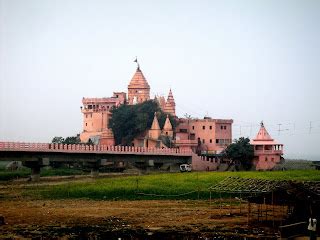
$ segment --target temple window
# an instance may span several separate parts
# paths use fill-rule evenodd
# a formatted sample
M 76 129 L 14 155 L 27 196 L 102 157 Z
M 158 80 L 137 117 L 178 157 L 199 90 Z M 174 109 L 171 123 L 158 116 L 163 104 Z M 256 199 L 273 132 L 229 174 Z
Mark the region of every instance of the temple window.
M 224 126 L 225 131 L 226 130 L 226 126 Z
M 266 156 L 265 161 L 268 161 L 268 158 Z
M 210 126 L 209 129 L 212 130 L 212 126 Z
M 205 130 L 205 126 L 201 127 L 204 129 L 202 130 Z
M 220 126 L 221 130 L 223 129 L 223 126 Z
M 203 139 L 202 142 L 205 143 L 205 139 Z
M 209 142 L 212 143 L 212 139 L 210 139 Z
M 85 123 L 85 126 L 87 126 L 87 123 Z
M 263 145 L 256 145 L 256 150 L 263 150 Z
M 216 139 L 216 143 L 219 143 L 219 139 Z
M 194 130 L 194 126 L 192 126 L 193 131 Z

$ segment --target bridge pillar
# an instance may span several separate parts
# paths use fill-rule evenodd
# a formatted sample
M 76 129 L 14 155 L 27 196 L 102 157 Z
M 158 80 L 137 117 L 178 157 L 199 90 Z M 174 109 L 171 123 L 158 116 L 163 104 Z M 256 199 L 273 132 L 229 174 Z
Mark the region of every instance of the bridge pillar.
M 40 168 L 41 170 L 40 166 L 35 166 L 31 168 L 31 181 L 39 181 L 40 179 Z
M 39 181 L 40 179 L 40 172 L 42 167 L 48 166 L 50 162 L 49 158 L 36 158 L 32 159 L 29 159 L 23 162 L 23 165 L 29 168 L 31 168 L 31 173 L 30 180 L 33 181 Z
M 97 178 L 99 175 L 99 168 L 92 168 L 91 171 L 91 177 L 93 178 Z

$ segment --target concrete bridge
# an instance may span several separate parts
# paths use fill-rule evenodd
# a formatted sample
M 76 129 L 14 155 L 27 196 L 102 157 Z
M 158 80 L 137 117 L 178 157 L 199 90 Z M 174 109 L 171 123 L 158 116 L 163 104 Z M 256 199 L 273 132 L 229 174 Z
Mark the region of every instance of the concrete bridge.
M 164 167 L 177 170 L 177 168 L 180 164 L 187 163 L 191 163 L 194 153 L 190 150 L 182 150 L 175 148 L 163 148 L 165 149 L 155 148 L 132 147 L 126 146 L 109 146 L 97 145 L 93 146 L 81 144 L 61 144 L 39 143 L 5 142 L 0 142 L 0 160 L 11 160 L 22 161 L 23 165 L 32 169 L 31 179 L 35 181 L 39 180 L 40 176 L 40 169 L 53 163 L 79 163 L 86 167 L 91 168 L 91 173 L 93 177 L 98 175 L 100 167 L 106 166 L 126 168 L 129 164 L 143 169 L 153 168 L 159 168 Z

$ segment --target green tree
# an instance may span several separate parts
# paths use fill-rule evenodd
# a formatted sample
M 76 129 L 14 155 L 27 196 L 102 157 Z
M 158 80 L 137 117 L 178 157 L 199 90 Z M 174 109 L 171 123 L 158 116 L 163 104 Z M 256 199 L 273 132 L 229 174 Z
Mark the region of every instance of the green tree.
M 78 134 L 75 136 L 66 137 L 63 142 L 65 144 L 80 144 L 81 142 L 80 138 L 80 134 Z
M 64 138 L 60 136 L 58 138 L 57 136 L 52 139 L 52 143 L 63 144 L 79 144 L 81 143 L 80 138 L 80 134 L 75 135 L 77 136 L 71 136 Z
M 245 170 L 249 170 L 252 166 L 252 163 L 254 155 L 254 149 L 252 145 L 250 144 L 250 140 L 251 139 L 242 137 L 240 138 L 235 140 L 235 142 L 231 144 L 225 149 L 224 154 L 225 157 L 231 159 L 232 163 L 236 165 L 237 167 L 240 163 L 241 164 Z
M 116 108 L 111 109 L 112 116 L 107 127 L 111 128 L 114 134 L 116 145 L 130 145 L 134 138 L 142 134 L 151 127 L 155 112 L 156 111 L 159 122 L 160 127 L 162 128 L 164 124 L 166 118 L 166 114 L 162 112 L 157 102 L 153 100 L 149 100 L 139 104 L 133 105 L 122 105 Z M 171 115 L 170 118 L 173 128 L 177 125 L 174 119 Z
M 61 144 L 64 142 L 64 138 L 60 136 L 59 137 L 57 136 L 52 139 L 52 143 Z

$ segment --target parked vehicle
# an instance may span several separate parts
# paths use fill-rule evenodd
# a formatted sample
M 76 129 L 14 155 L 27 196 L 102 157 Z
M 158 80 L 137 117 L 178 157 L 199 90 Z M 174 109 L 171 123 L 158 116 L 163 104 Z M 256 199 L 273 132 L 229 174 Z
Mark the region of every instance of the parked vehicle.
M 192 166 L 189 164 L 183 164 L 181 165 L 180 166 L 180 172 L 191 172 L 192 170 Z

